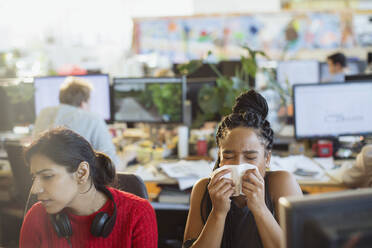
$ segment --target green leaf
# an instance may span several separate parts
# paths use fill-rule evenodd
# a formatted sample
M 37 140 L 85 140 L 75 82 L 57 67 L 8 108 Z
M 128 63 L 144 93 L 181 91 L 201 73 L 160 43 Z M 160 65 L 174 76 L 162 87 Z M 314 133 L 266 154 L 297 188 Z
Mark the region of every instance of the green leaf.
M 221 106 L 221 102 L 220 100 L 218 88 L 214 87 L 207 86 L 203 86 L 198 95 L 198 102 L 201 109 L 204 113 L 210 113 L 214 114 L 218 113 L 219 110 Z
M 221 77 L 216 80 L 217 87 L 227 89 L 232 89 L 233 85 L 233 84 L 232 80 L 225 77 Z
M 232 106 L 234 105 L 236 96 L 237 96 L 238 91 L 236 90 L 232 90 L 227 92 L 226 93 L 224 99 L 223 107 L 228 108 L 231 113 Z
M 191 60 L 190 62 L 183 64 L 178 65 L 177 68 L 179 72 L 183 75 L 189 75 L 196 71 L 197 70 L 203 65 L 203 61 L 201 60 Z

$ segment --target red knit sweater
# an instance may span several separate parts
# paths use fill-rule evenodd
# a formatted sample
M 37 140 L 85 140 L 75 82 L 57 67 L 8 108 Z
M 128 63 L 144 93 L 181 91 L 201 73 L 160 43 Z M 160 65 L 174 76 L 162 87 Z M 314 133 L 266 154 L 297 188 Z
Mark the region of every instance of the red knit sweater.
M 113 209 L 113 203 L 108 199 L 106 203 L 99 211 L 88 216 L 79 216 L 68 213 L 73 232 L 72 238 L 70 238 L 73 248 L 82 247 L 98 248 L 107 247 L 124 247 L 153 248 L 157 247 L 157 224 L 154 210 L 147 200 L 128 193 L 111 188 L 108 188 L 112 194 L 117 207 L 117 216 L 114 228 L 111 233 L 107 238 L 95 237 L 90 233 L 90 227 L 95 215 L 101 211 L 108 212 L 111 216 Z M 49 217 L 41 203 L 36 203 L 28 212 L 23 223 L 20 236 L 20 247 L 53 247 L 57 248 L 64 247 L 69 247 L 66 239 L 58 237 L 53 227 Z

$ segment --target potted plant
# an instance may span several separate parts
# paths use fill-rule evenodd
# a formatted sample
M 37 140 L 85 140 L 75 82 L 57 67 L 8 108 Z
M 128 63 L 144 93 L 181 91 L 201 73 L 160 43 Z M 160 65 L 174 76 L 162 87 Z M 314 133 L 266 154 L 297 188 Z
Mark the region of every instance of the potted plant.
M 257 56 L 262 56 L 269 59 L 267 55 L 262 51 L 253 50 L 245 46 L 244 49 L 248 52 L 247 56 L 241 56 L 240 60 L 241 66 L 235 68 L 235 75 L 232 77 L 227 77 L 220 72 L 215 64 L 207 63 L 217 75 L 216 88 L 209 85 L 204 85 L 198 94 L 198 103 L 202 111 L 197 114 L 196 120 L 193 121 L 193 127 L 200 127 L 204 122 L 224 116 L 231 113 L 231 110 L 237 96 L 242 92 L 250 89 L 254 87 L 254 82 L 258 69 Z M 275 71 L 271 69 L 265 69 L 265 73 L 270 77 L 267 83 L 267 87 L 279 93 L 282 105 L 286 105 L 288 100 L 289 91 L 280 85 L 275 79 Z M 187 76 L 195 71 L 203 64 L 203 60 L 193 60 L 186 64 L 179 65 L 178 69 L 182 74 Z M 207 56 L 211 55 L 210 51 Z

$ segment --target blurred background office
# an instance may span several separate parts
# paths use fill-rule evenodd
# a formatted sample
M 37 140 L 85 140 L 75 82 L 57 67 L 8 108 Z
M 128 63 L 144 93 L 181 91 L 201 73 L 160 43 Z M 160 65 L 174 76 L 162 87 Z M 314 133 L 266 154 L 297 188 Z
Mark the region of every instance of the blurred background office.
M 68 76 L 82 77 L 92 83 L 90 110 L 106 122 L 118 156 L 129 172 L 137 174 L 145 181 L 150 199 L 157 212 L 159 233 L 159 247 L 180 247 L 191 187 L 199 178 L 177 178 L 180 174 L 165 173 L 167 167 L 154 166 L 155 162 L 167 160 L 178 161 L 184 159 L 202 161 L 197 164 L 187 164 L 195 171 L 204 166 L 197 176 L 208 174 L 216 155 L 214 135 L 216 124 L 225 115 L 230 113 L 234 99 L 240 92 L 253 88 L 265 97 L 271 110 L 268 117 L 275 132 L 272 169 L 279 165 L 293 173 L 305 194 L 347 189 L 342 182 L 328 176 L 326 169 L 335 167 L 336 159 L 355 159 L 365 144 L 372 143 L 371 111 L 372 83 L 372 0 L 264 0 L 258 1 L 236 0 L 225 1 L 221 0 L 116 0 L 104 1 L 94 0 L 66 1 L 26 0 L 4 0 L 0 4 L 0 245 L 16 245 L 21 213 L 14 217 L 14 209 L 23 206 L 28 187 L 16 185 L 27 180 L 9 180 L 9 170 L 15 179 L 21 173 L 11 160 L 10 150 L 6 151 L 10 144 L 27 145 L 31 140 L 35 121 L 42 108 L 57 106 L 59 87 Z M 320 168 L 298 168 L 298 164 L 309 165 L 308 158 L 327 157 Z M 163 201 L 184 205 L 169 208 L 157 205 Z M 19 205 L 10 207 L 11 211 L 5 210 L 14 199 L 22 199 Z M 13 221 L 14 228 L 6 226 L 8 218 Z M 175 218 L 168 218 L 169 212 L 174 210 Z M 312 184 L 304 182 L 310 178 L 317 181 Z

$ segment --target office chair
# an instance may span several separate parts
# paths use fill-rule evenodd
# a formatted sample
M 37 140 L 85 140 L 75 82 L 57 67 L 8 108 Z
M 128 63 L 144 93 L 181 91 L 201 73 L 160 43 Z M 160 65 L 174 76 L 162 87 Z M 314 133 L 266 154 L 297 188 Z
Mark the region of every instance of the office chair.
M 138 176 L 134 174 L 125 173 L 121 172 L 117 172 L 117 181 L 116 185 L 114 185 L 115 188 L 131 193 L 145 199 L 148 199 L 148 193 L 145 185 L 142 179 Z
M 23 157 L 23 146 L 17 141 L 5 141 L 4 144 L 13 177 L 12 186 L 9 190 L 10 194 L 10 201 L 0 203 L 0 212 L 1 216 L 0 223 L 0 246 L 11 247 L 17 243 L 19 237 L 19 233 L 22 223 L 25 206 L 29 193 L 32 184 L 32 180 L 30 174 Z M 30 200 L 29 208 L 34 203 L 36 202 L 36 196 Z
M 14 198 L 21 203 L 24 204 L 26 203 L 32 183 L 32 180 L 30 175 L 29 170 L 24 160 L 23 153 L 23 146 L 19 142 L 15 141 L 7 141 L 4 143 L 11 169 L 13 177 L 14 191 Z

